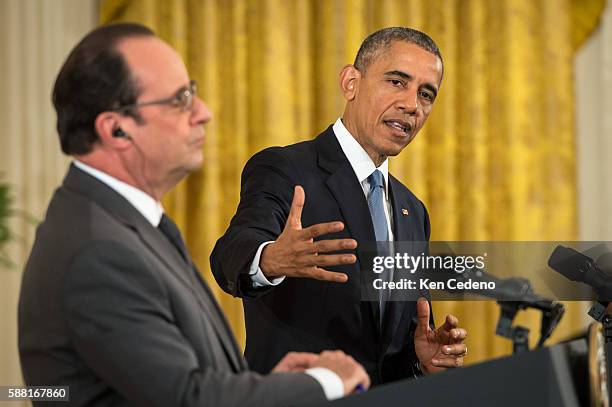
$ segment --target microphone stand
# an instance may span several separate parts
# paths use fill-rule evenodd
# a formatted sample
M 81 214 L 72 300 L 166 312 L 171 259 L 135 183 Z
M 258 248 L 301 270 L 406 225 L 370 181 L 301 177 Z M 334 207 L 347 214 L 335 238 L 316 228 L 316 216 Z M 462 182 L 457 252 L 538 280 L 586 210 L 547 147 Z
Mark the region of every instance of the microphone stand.
M 511 301 L 496 301 L 500 306 L 500 316 L 496 328 L 496 335 L 511 339 L 513 344 L 513 354 L 525 352 L 529 350 L 529 329 L 519 325 L 513 327 L 512 324 L 515 317 L 519 309 L 523 309 L 527 308 L 523 302 Z
M 512 326 L 515 317 L 519 310 L 530 308 L 542 311 L 540 331 L 540 338 L 536 347 L 542 347 L 544 343 L 550 336 L 564 314 L 565 309 L 564 305 L 556 301 L 546 299 L 537 295 L 533 291 L 530 281 L 524 278 L 511 278 L 503 280 L 494 277 L 481 270 L 469 270 L 464 272 L 462 278 L 466 280 L 473 279 L 477 281 L 486 281 L 495 282 L 499 290 L 495 293 L 488 293 L 482 290 L 473 290 L 469 292 L 495 299 L 500 306 L 500 316 L 495 330 L 496 335 L 512 340 L 514 354 L 529 351 L 529 329 L 520 325 Z
M 521 353 L 529 350 L 529 329 L 521 325 L 511 326 L 514 318 L 519 310 L 530 308 L 540 310 L 542 314 L 540 332 L 540 338 L 536 347 L 542 347 L 544 343 L 550 336 L 563 315 L 565 310 L 564 305 L 555 301 L 545 300 L 533 301 L 526 300 L 522 301 L 496 301 L 500 306 L 500 317 L 496 329 L 496 334 L 512 340 L 514 354 Z

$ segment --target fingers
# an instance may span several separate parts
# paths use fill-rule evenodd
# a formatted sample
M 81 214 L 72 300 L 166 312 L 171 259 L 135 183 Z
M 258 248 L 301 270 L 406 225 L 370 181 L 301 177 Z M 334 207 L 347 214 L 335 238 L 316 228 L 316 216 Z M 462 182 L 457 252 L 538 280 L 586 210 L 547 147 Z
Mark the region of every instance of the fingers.
M 467 346 L 464 344 L 454 344 L 452 345 L 446 345 L 442 347 L 442 353 L 446 355 L 463 356 L 467 355 Z
M 297 184 L 294 190 L 294 195 L 286 225 L 283 232 L 276 241 L 268 245 L 263 249 L 260 260 L 260 266 L 266 277 L 277 277 L 282 276 L 293 277 L 312 278 L 325 281 L 340 282 L 346 282 L 348 278 L 347 274 L 328 271 L 325 267 L 335 266 L 355 263 L 357 259 L 355 255 L 351 253 L 321 255 L 321 253 L 340 252 L 357 248 L 357 242 L 353 239 L 334 239 L 314 241 L 317 236 L 343 231 L 344 223 L 336 221 L 318 224 L 302 229 L 301 217 L 305 202 L 305 193 L 303 188 Z
M 344 250 L 351 250 L 356 248 L 357 244 L 356 240 L 352 239 L 331 239 L 329 240 L 322 240 L 312 243 L 312 253 L 323 253 Z
M 467 346 L 464 344 L 454 344 L 450 345 L 446 345 L 442 347 L 442 355 L 439 356 L 431 360 L 433 366 L 441 368 L 453 368 L 462 366 L 464 362 L 464 358 L 467 354 Z
M 416 329 L 417 333 L 423 335 L 427 333 L 430 329 L 429 323 L 430 315 L 430 309 L 428 301 L 422 297 L 417 301 L 417 320 L 418 320 Z
M 313 255 L 315 254 L 354 249 L 357 247 L 357 242 L 353 239 L 332 239 L 328 240 L 322 240 L 314 242 L 309 240 L 305 241 L 301 241 L 294 243 L 293 252 L 300 255 L 309 254 Z
M 300 352 L 290 352 L 283 358 L 290 367 L 295 368 L 299 368 L 304 369 L 308 368 L 317 360 L 318 356 L 314 353 Z
M 346 356 L 346 354 L 341 350 L 323 350 L 320 354 L 320 356 L 329 357 L 337 357 Z
M 369 376 L 363 367 L 359 367 L 356 380 L 357 382 L 357 386 L 356 384 L 351 392 L 355 392 L 360 386 L 362 390 L 368 390 L 371 384 L 371 381 Z
M 442 328 L 447 331 L 451 331 L 452 329 L 457 327 L 459 322 L 458 319 L 454 315 L 448 314 L 446 317 L 445 322 Z
M 351 355 L 346 355 L 347 360 L 353 365 L 353 376 L 351 381 L 350 390 L 347 394 L 357 391 L 357 387 L 361 387 L 361 390 L 367 390 L 370 386 L 371 382 L 369 376 L 361 364 L 359 364 Z
M 311 278 L 324 281 L 336 282 L 343 283 L 348 281 L 348 276 L 343 273 L 334 272 L 317 267 L 314 267 L 305 269 L 295 275 L 295 277 L 306 278 Z
M 274 367 L 273 372 L 289 372 L 302 371 L 311 367 L 315 363 L 318 358 L 317 354 L 302 352 L 290 352 Z
M 292 364 L 309 366 L 317 360 L 318 355 L 314 353 L 304 352 L 289 352 L 283 359 L 288 361 Z
M 450 336 L 452 340 L 456 342 L 460 342 L 466 339 L 467 337 L 467 332 L 465 329 L 461 328 L 455 328 L 450 330 Z
M 463 357 L 456 357 L 451 358 L 447 358 L 433 359 L 432 361 L 432 365 L 436 367 L 445 368 L 454 368 L 463 366 Z
M 302 212 L 305 202 L 305 194 L 304 190 L 300 185 L 296 185 L 294 189 L 294 194 L 287 223 L 288 226 L 294 229 L 301 229 L 301 220 Z
M 306 228 L 301 231 L 301 238 L 304 240 L 312 239 L 319 236 L 323 235 L 342 231 L 344 228 L 344 223 L 337 221 L 321 223 L 310 226 Z
M 356 262 L 356 256 L 353 254 L 336 254 L 334 255 L 309 255 L 301 257 L 297 265 L 300 266 L 330 266 L 346 264 L 352 264 Z
M 368 389 L 370 386 L 370 379 L 362 365 L 357 362 L 350 356 L 341 351 L 323 351 L 320 355 L 319 359 L 313 366 L 325 367 L 336 373 L 341 380 L 344 386 L 344 394 L 347 395 L 353 392 L 359 387 L 364 390 Z

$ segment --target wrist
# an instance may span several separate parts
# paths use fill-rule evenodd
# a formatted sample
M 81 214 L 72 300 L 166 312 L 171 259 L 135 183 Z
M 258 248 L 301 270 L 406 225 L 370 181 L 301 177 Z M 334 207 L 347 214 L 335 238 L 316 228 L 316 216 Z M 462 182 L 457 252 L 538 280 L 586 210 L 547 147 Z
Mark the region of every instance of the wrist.
M 275 242 L 265 245 L 261 254 L 261 258 L 259 266 L 265 277 L 271 279 L 277 278 L 282 276 L 275 270 L 275 265 L 273 261 L 267 261 L 271 255 L 270 251 L 273 251 L 273 247 Z

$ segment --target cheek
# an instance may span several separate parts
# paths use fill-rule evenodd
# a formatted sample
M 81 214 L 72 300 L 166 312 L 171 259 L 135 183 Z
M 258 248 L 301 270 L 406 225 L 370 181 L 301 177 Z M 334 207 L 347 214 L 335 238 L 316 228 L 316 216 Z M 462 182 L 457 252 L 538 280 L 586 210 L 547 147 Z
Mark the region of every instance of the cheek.
M 420 128 L 423 126 L 427 119 L 431 111 L 431 107 L 429 106 L 428 108 L 422 109 L 420 114 L 417 118 L 417 127 Z
M 176 120 L 161 120 L 156 123 L 156 133 L 158 138 L 160 139 L 159 146 L 164 149 L 169 153 L 172 151 L 176 150 L 177 146 L 186 136 L 189 132 L 189 126 L 182 123 Z
M 390 105 L 387 99 L 382 95 L 373 95 L 367 107 L 367 109 L 364 113 L 368 119 L 369 125 L 373 127 L 379 124 L 380 120 L 384 113 L 390 110 Z

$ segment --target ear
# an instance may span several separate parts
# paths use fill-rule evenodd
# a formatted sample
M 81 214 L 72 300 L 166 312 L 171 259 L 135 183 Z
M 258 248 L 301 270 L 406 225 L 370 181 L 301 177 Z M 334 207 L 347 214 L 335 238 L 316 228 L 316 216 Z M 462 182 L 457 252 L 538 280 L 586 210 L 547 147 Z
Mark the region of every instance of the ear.
M 121 128 L 122 118 L 119 113 L 106 111 L 99 114 L 95 119 L 94 126 L 100 140 L 101 145 L 114 149 L 123 150 L 132 146 L 132 143 L 130 139 L 122 137 L 114 137 L 113 133 L 117 128 Z
M 352 101 L 355 97 L 357 93 L 359 82 L 361 78 L 361 72 L 352 65 L 345 65 L 342 69 L 340 73 L 340 87 L 344 97 L 348 101 Z

